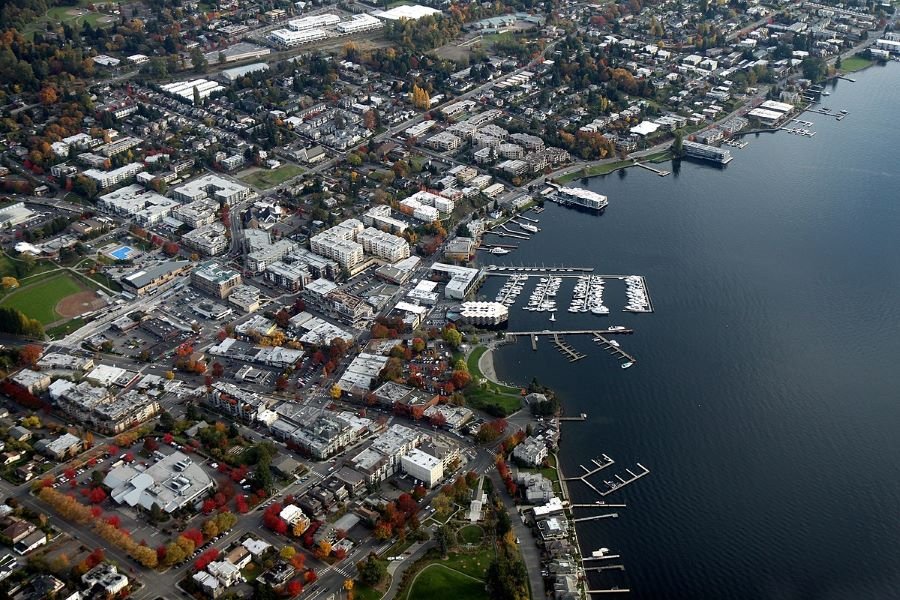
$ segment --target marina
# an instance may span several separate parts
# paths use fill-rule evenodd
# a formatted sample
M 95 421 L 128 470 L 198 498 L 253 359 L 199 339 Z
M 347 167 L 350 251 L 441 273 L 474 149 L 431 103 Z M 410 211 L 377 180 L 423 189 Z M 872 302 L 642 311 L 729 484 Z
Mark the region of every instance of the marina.
M 584 313 L 589 312 L 599 315 L 609 315 L 609 309 L 603 305 L 603 299 L 604 281 L 602 277 L 591 275 L 579 277 L 573 293 L 573 299 L 568 309 L 569 313 Z
M 557 310 L 556 296 L 560 287 L 563 279 L 554 275 L 549 277 L 542 277 L 532 292 L 524 310 L 539 312 L 550 312 Z
M 647 289 L 646 281 L 643 276 L 632 275 L 624 278 L 626 285 L 626 293 L 628 297 L 628 302 L 624 310 L 628 312 L 641 313 L 652 313 L 653 309 Z

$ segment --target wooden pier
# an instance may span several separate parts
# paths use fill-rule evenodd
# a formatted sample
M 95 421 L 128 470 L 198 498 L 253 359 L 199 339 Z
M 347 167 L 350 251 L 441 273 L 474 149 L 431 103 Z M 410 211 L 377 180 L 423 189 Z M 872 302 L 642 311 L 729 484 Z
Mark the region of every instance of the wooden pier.
M 532 350 L 537 351 L 537 338 L 538 336 L 532 333 L 530 336 L 531 342 Z
M 583 465 L 578 465 L 586 472 L 582 475 L 573 477 L 564 477 L 563 480 L 582 480 L 586 477 L 588 477 L 606 468 L 615 463 L 615 461 L 606 455 L 604 454 L 600 457 L 605 460 L 601 462 L 596 459 L 591 459 L 591 461 L 595 466 L 594 470 L 589 469 Z
M 595 567 L 583 567 L 584 572 L 596 572 L 609 571 L 614 570 L 625 571 L 624 565 L 618 564 L 616 565 L 607 565 Z
M 540 220 L 527 217 L 521 214 L 517 216 L 519 217 L 518 218 L 528 221 L 531 223 L 536 224 L 540 222 L 538 221 Z
M 527 236 L 516 233 L 510 232 L 507 230 L 506 232 L 502 231 L 486 231 L 484 235 L 491 234 L 496 235 L 500 237 L 509 237 L 521 240 L 527 240 L 531 239 Z
M 599 332 L 595 332 L 598 345 L 600 345 L 611 354 L 615 355 L 619 358 L 634 363 L 636 362 L 636 358 L 610 342 L 606 337 Z
M 595 561 L 603 561 L 607 560 L 620 558 L 620 555 L 606 555 L 602 556 L 594 556 L 586 557 L 582 558 L 582 562 Z
M 487 269 L 491 275 L 497 275 L 530 274 L 539 275 L 547 273 L 590 273 L 594 271 L 594 267 L 575 267 L 553 266 L 549 267 L 545 266 L 535 266 L 493 265 L 488 265 Z M 624 278 L 624 276 L 613 276 L 609 278 Z
M 561 330 L 553 331 L 548 329 L 537 331 L 520 331 L 504 332 L 505 336 L 509 337 L 528 336 L 535 337 L 545 335 L 591 335 L 595 336 L 606 335 L 624 335 L 633 334 L 635 330 L 628 328 L 614 330 L 608 329 L 566 330 Z
M 655 168 L 645 163 L 641 162 L 635 162 L 634 166 L 642 168 L 650 171 L 662 177 L 669 175 L 670 171 Z
M 586 594 L 602 594 L 625 593 L 630 593 L 630 588 L 612 588 L 603 590 L 599 589 L 590 589 L 586 590 Z
M 635 464 L 642 469 L 642 473 L 637 474 L 630 470 L 632 469 L 626 469 L 626 471 L 630 476 L 627 480 L 616 473 L 615 477 L 617 481 L 611 482 L 604 482 L 609 488 L 606 492 L 597 490 L 601 496 L 605 496 L 617 491 L 650 473 L 649 469 L 638 463 Z
M 601 503 L 587 504 L 580 503 L 568 504 L 572 508 L 624 508 L 627 506 L 625 503 L 609 504 L 611 503 L 599 502 Z
M 557 417 L 557 421 L 586 421 L 587 417 L 586 413 L 581 413 L 580 415 L 576 416 L 561 417 Z
M 597 520 L 608 518 L 618 518 L 618 513 L 609 513 L 607 514 L 599 515 L 595 515 L 587 517 L 573 518 L 572 520 L 574 523 Z
M 553 333 L 553 343 L 562 354 L 567 358 L 569 362 L 575 362 L 586 357 L 586 355 L 577 351 L 570 345 L 562 340 L 558 333 Z

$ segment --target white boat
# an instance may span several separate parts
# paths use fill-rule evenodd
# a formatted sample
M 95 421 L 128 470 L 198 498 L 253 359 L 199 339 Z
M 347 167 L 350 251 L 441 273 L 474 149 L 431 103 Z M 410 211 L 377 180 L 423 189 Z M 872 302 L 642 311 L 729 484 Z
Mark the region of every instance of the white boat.
M 626 369 L 631 367 L 633 364 L 633 362 L 629 361 L 624 363 L 621 366 L 622 369 Z
M 536 226 L 531 224 L 525 223 L 518 223 L 519 226 L 524 230 L 533 233 L 537 233 L 540 229 Z
M 613 326 L 608 328 L 611 331 L 622 331 L 626 329 L 624 326 Z
M 617 348 L 621 346 L 620 345 L 616 340 L 611 340 L 610 339 L 609 344 Z
M 505 255 L 511 252 L 507 249 L 499 247 L 495 247 L 490 250 L 491 255 L 492 254 L 497 255 Z

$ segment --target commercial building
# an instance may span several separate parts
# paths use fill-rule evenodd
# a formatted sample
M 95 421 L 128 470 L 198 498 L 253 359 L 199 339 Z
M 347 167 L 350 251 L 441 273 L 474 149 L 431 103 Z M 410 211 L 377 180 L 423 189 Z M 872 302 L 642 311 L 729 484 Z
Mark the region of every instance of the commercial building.
M 106 388 L 93 385 L 87 380 L 77 384 L 66 380 L 57 380 L 50 386 L 50 395 L 57 403 L 62 410 L 84 424 L 90 425 L 105 433 L 115 434 L 135 426 L 152 418 L 159 412 L 160 406 L 156 400 L 133 389 L 126 392 L 117 397 L 113 397 Z
M 229 303 L 235 305 L 245 313 L 249 313 L 254 312 L 260 308 L 260 290 L 254 286 L 244 285 L 239 285 L 233 289 L 228 298 Z
M 175 206 L 172 210 L 172 216 L 192 228 L 196 228 L 213 223 L 216 219 L 216 213 L 219 207 L 218 202 L 208 198 L 202 198 L 192 202 Z
M 409 244 L 404 238 L 381 231 L 372 227 L 368 227 L 357 235 L 356 239 L 359 244 L 361 244 L 364 252 L 385 259 L 392 263 L 399 261 L 410 256 L 410 251 Z
M 149 226 L 160 222 L 171 213 L 174 207 L 178 206 L 178 202 L 149 190 L 138 184 L 133 184 L 98 197 L 97 202 L 99 206 L 113 214 L 129 218 L 137 224 L 143 226 Z
M 267 71 L 269 67 L 267 63 L 254 63 L 246 65 L 223 70 L 219 76 L 227 83 L 233 83 L 239 79 L 249 74 Z
M 313 15 L 297 19 L 293 19 L 287 22 L 287 28 L 292 31 L 303 31 L 315 28 L 327 27 L 336 25 L 342 21 L 338 15 L 330 13 L 323 13 L 325 14 Z
M 425 487 L 432 488 L 438 483 L 443 476 L 443 462 L 438 458 L 424 452 L 418 449 L 413 449 L 408 454 L 401 457 L 401 469 L 412 477 L 422 482 Z
M 447 280 L 444 293 L 446 298 L 462 300 L 475 290 L 483 280 L 485 275 L 483 271 L 479 269 L 441 263 L 434 263 L 431 267 L 432 273 L 439 275 Z
M 84 448 L 82 439 L 70 433 L 66 433 L 54 439 L 42 439 L 34 444 L 34 450 L 46 456 L 48 456 L 56 460 L 60 460 L 77 455 Z
M 214 483 L 203 468 L 182 452 L 176 451 L 141 472 L 130 465 L 123 465 L 109 471 L 102 484 L 110 490 L 110 497 L 114 502 L 149 511 L 155 504 L 165 512 L 170 513 L 183 507 L 188 506 L 214 488 Z
M 13 227 L 22 223 L 30 219 L 35 213 L 24 206 L 24 202 L 18 202 L 0 209 L 0 228 Z
M 127 292 L 137 295 L 142 295 L 153 291 L 191 268 L 191 263 L 187 261 L 168 261 L 158 265 L 141 269 L 121 278 L 121 283 Z
M 732 156 L 729 150 L 689 141 L 683 141 L 683 147 L 684 151 L 687 156 L 706 160 L 721 164 L 726 164 L 732 160 Z
M 173 194 L 175 198 L 184 202 L 191 202 L 206 198 L 211 198 L 222 204 L 230 206 L 251 196 L 251 188 L 216 175 L 208 174 L 193 180 L 173 190 Z
M 224 90 L 223 86 L 216 82 L 201 78 L 187 81 L 175 82 L 161 86 L 162 90 L 179 98 L 193 104 L 195 100 L 195 93 L 201 100 L 215 93 Z
M 473 302 L 463 302 L 459 312 L 461 320 L 467 324 L 482 326 L 495 326 L 507 321 L 509 317 L 509 312 L 508 307 L 501 303 L 497 302 Z
M 51 377 L 45 373 L 34 371 L 28 368 L 24 368 L 10 378 L 12 381 L 30 393 L 36 395 L 41 393 L 47 390 L 51 384 Z
M 264 271 L 269 265 L 281 260 L 290 254 L 297 252 L 300 248 L 297 243 L 289 239 L 281 239 L 273 242 L 268 231 L 257 229 L 244 229 L 244 248 L 247 253 L 245 259 L 247 269 L 258 273 Z
M 412 5 L 403 5 L 397 6 L 386 11 L 374 12 L 377 17 L 388 20 L 417 20 L 426 16 L 440 14 L 440 10 L 416 4 Z
M 367 393 L 371 388 L 372 382 L 377 380 L 378 376 L 389 358 L 385 355 L 360 352 L 353 360 L 344 372 L 337 384 L 343 392 L 359 397 Z
M 212 296 L 222 299 L 227 298 L 234 288 L 242 284 L 241 274 L 233 269 L 224 266 L 214 261 L 208 261 L 197 267 L 191 274 L 191 282 L 194 287 Z
M 325 30 L 316 28 L 302 31 L 293 31 L 286 29 L 277 29 L 270 32 L 266 39 L 278 48 L 290 48 L 317 41 L 327 38 L 328 34 Z
M 96 169 L 90 169 L 86 170 L 81 174 L 91 179 L 97 184 L 98 188 L 103 189 L 128 181 L 144 169 L 143 164 L 134 162 L 127 164 L 121 167 L 107 171 L 103 171 Z
M 268 281 L 293 293 L 300 291 L 312 280 L 312 275 L 304 262 L 295 262 L 291 263 L 279 261 L 267 266 L 263 277 Z
M 366 14 L 358 14 L 353 16 L 349 19 L 340 23 L 336 26 L 336 30 L 342 34 L 350 34 L 359 33 L 376 29 L 383 27 L 383 22 L 373 16 Z
M 65 370 L 86 372 L 94 367 L 93 359 L 80 356 L 50 352 L 45 354 L 38 360 L 37 364 L 41 369 L 48 370 Z
M 229 244 L 229 240 L 226 233 L 225 225 L 219 222 L 212 223 L 199 227 L 183 235 L 181 241 L 190 248 L 195 249 L 208 256 L 216 256 L 225 252 L 228 248 Z

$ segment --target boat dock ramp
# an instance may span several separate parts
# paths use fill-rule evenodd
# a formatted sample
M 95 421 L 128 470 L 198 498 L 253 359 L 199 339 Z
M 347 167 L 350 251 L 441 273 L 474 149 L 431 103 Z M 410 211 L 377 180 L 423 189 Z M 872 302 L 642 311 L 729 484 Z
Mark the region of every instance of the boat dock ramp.
M 609 489 L 602 491 L 598 490 L 587 481 L 584 482 L 596 490 L 601 496 L 606 496 L 634 482 L 650 473 L 650 470 L 639 463 L 635 464 L 641 469 L 641 473 L 636 473 L 629 469 L 625 469 L 629 476 L 627 479 L 617 474 L 614 476 L 616 481 L 604 481 L 604 483 Z
M 589 469 L 583 465 L 579 466 L 586 472 L 580 476 L 563 478 L 564 481 L 580 480 L 581 481 L 600 496 L 604 497 L 623 488 L 628 485 L 649 474 L 651 471 L 639 463 L 635 463 L 641 471 L 636 473 L 629 468 L 624 469 L 629 477 L 624 477 L 618 474 L 614 475 L 614 480 L 603 480 L 603 487 L 606 489 L 601 489 L 587 479 L 615 463 L 612 458 L 602 454 L 603 462 L 592 459 L 595 469 Z
M 566 481 L 573 480 L 582 480 L 586 477 L 588 477 L 612 465 L 615 461 L 606 455 L 601 455 L 602 461 L 598 461 L 598 459 L 591 459 L 591 461 L 595 466 L 594 470 L 589 469 L 583 465 L 579 465 L 585 472 L 584 474 L 576 477 L 565 477 L 562 479 Z
M 576 350 L 562 339 L 558 333 L 553 333 L 553 343 L 560 352 L 566 357 L 569 362 L 575 362 L 586 357 L 586 355 Z M 536 347 L 536 338 L 533 336 L 533 347 Z
M 588 418 L 586 413 L 582 413 L 577 416 L 569 416 L 557 417 L 557 421 L 584 421 Z
M 630 593 L 630 588 L 611 588 L 609 589 L 587 589 L 586 592 L 588 594 L 605 594 L 626 593 Z

